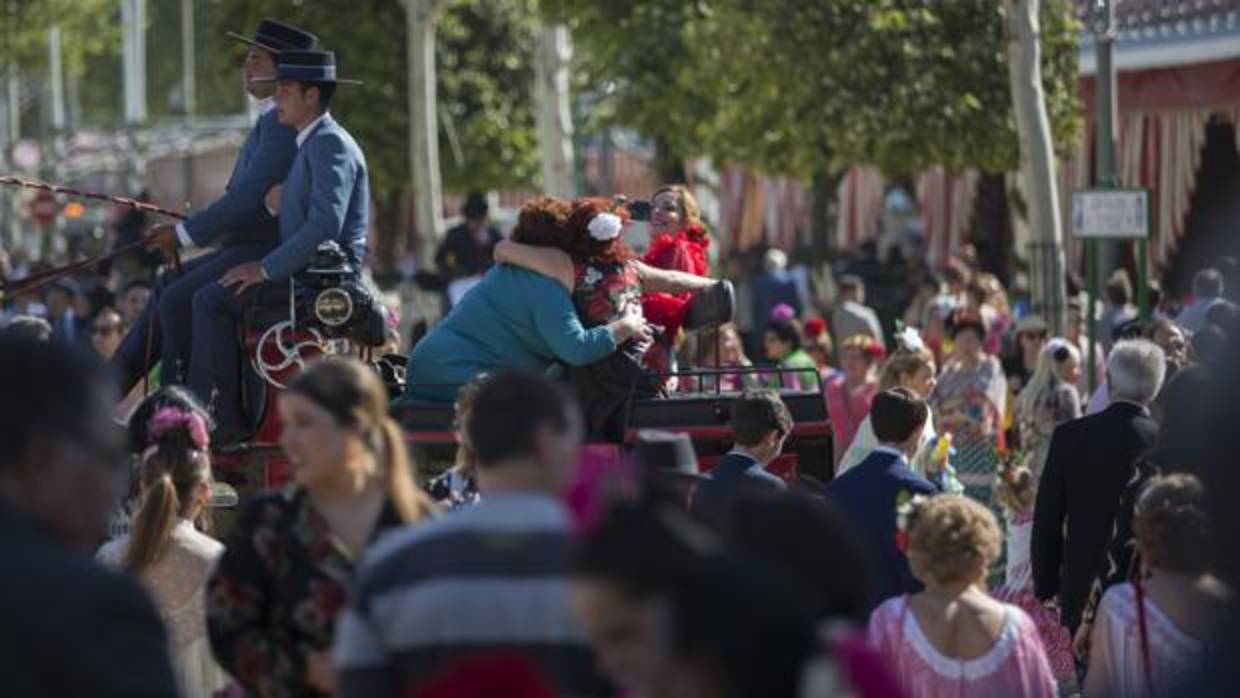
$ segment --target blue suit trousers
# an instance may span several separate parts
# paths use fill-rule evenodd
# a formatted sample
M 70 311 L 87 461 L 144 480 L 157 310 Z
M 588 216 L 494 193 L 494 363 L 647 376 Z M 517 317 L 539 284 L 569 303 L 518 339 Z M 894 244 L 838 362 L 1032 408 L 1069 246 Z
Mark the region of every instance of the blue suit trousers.
M 201 340 L 192 334 L 192 307 L 194 296 L 199 290 L 216 281 L 231 268 L 243 263 L 261 260 L 274 246 L 269 243 L 245 243 L 227 246 L 203 255 L 183 264 L 180 274 L 163 274 L 157 281 L 150 300 L 127 334 L 113 359 L 113 364 L 122 375 L 122 389 L 125 394 L 151 369 L 154 360 L 161 362 L 161 385 L 182 384 L 186 382 L 194 345 L 203 346 Z M 149 342 L 151 362 L 147 362 Z

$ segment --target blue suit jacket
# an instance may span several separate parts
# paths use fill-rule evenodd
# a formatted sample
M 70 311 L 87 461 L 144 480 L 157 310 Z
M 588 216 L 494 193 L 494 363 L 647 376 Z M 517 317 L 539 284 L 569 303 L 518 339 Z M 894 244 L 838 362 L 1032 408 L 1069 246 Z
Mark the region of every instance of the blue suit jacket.
M 831 482 L 827 488 L 827 496 L 843 510 L 861 537 L 870 559 L 872 604 L 876 605 L 893 596 L 920 591 L 922 586 L 912 575 L 906 557 L 896 547 L 896 506 L 900 493 L 931 495 L 939 493 L 937 487 L 911 470 L 905 458 L 875 450 L 862 462 Z
M 368 177 L 364 156 L 353 138 L 328 114 L 310 132 L 298 151 L 284 186 L 279 214 L 280 245 L 263 259 L 262 266 L 270 280 L 283 280 L 304 269 L 312 259 L 319 244 L 330 239 L 337 242 L 356 269 L 360 269 L 366 258 L 368 225 Z
M 787 490 L 787 484 L 779 477 L 766 471 L 760 463 L 748 456 L 737 452 L 730 452 L 722 457 L 711 471 L 708 479 L 697 488 L 692 507 L 696 515 L 711 524 L 721 528 L 727 524 L 729 512 L 736 499 L 747 494 L 777 492 Z
M 265 195 L 271 187 L 283 181 L 288 174 L 297 153 L 295 129 L 279 124 L 276 109 L 271 109 L 259 118 L 243 144 L 227 186 L 225 194 L 205 209 L 184 221 L 185 230 L 198 247 L 207 246 L 225 232 L 233 233 L 228 242 L 248 242 L 261 240 L 263 231 L 270 233 L 265 237 L 274 240 L 275 221 L 268 213 L 264 204 Z

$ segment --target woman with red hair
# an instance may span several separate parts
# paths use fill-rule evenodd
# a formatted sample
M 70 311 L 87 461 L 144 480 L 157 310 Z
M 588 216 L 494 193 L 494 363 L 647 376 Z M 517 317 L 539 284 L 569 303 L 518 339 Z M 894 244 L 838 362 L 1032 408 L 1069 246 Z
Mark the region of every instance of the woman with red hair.
M 655 268 L 639 260 L 623 240 L 621 232 L 630 219 L 627 209 L 603 198 L 584 198 L 573 202 L 573 210 L 564 226 L 567 236 L 565 248 L 536 247 L 515 242 L 501 242 L 495 248 L 496 263 L 513 265 L 541 273 L 559 281 L 570 293 L 582 324 L 588 328 L 643 314 L 642 292 L 665 292 L 688 296 L 714 284 L 713 280 L 683 273 Z M 641 358 L 650 350 L 651 342 L 628 342 L 607 359 L 570 371 L 578 388 L 592 436 L 613 439 L 617 437 L 619 409 L 632 392 L 650 395 L 662 392 L 662 381 L 644 374 Z

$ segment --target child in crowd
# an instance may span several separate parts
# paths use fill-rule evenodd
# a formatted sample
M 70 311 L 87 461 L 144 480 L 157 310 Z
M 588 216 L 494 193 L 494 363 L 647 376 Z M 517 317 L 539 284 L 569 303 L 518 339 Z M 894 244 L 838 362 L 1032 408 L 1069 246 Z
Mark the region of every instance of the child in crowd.
M 1006 576 L 1004 585 L 992 594 L 996 599 L 1018 606 L 1030 616 L 1037 628 L 1057 682 L 1067 693 L 1076 685 L 1076 678 L 1070 640 L 1067 630 L 1060 622 L 1057 614 L 1037 600 L 1033 592 L 1030 552 L 1036 482 L 1029 468 L 1020 465 L 1001 470 L 995 492 L 995 499 L 1004 512 L 1007 530 L 1006 549 Z
M 869 640 L 886 658 L 910 698 L 937 698 L 941 696 L 1021 696 L 1025 698 L 1055 698 L 1056 683 L 1034 623 L 1021 609 L 992 599 L 983 588 L 987 570 L 1000 551 L 1001 533 L 994 515 L 985 507 L 961 495 L 941 495 L 927 499 L 914 497 L 899 509 L 900 537 L 914 575 L 925 585 L 925 591 L 890 599 L 874 611 L 869 622 Z

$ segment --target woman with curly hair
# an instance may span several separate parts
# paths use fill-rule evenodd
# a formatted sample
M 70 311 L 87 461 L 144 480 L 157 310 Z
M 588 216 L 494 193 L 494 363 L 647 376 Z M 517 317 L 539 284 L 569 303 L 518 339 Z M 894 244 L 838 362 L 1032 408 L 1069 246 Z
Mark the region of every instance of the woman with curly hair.
M 1026 698 L 1054 698 L 1057 694 L 1056 684 L 1035 624 L 1020 608 L 993 600 L 984 589 L 988 567 L 999 554 L 1002 536 L 994 515 L 981 504 L 957 495 L 941 495 L 927 499 L 913 498 L 898 509 L 899 535 L 913 573 L 926 587 L 919 593 L 889 599 L 876 609 L 869 620 L 869 642 L 885 656 L 907 695 L 913 698 L 934 698 L 950 696 L 1022 696 Z
M 557 280 L 571 294 L 577 313 L 585 327 L 594 327 L 628 318 L 643 318 L 642 294 L 647 291 L 691 294 L 715 284 L 714 280 L 685 273 L 655 268 L 637 259 L 620 235 L 630 216 L 626 209 L 604 198 L 587 198 L 574 201 L 572 211 L 564 225 L 566 244 L 563 249 L 532 246 L 519 240 L 497 244 L 495 255 L 497 262 L 532 270 Z M 615 437 L 617 410 L 636 387 L 639 394 L 654 394 L 662 390 L 662 380 L 644 373 L 642 362 L 653 342 L 644 338 L 620 345 L 620 351 L 601 361 L 569 371 L 580 394 L 592 435 L 607 438 Z
M 997 358 L 983 351 L 987 328 L 978 313 L 959 309 L 952 316 L 949 327 L 954 346 L 952 357 L 946 363 L 929 400 L 931 406 L 938 419 L 939 432 L 952 434 L 957 456 L 954 462 L 961 482 L 965 485 L 967 494 L 983 502 L 989 502 L 997 469 L 1003 433 L 1003 423 L 1008 389 L 1002 366 Z
M 479 374 L 506 368 L 542 372 L 557 360 L 577 367 L 605 359 L 629 340 L 648 341 L 651 333 L 640 314 L 618 315 L 588 328 L 584 326 L 564 285 L 544 275 L 517 266 L 503 265 L 494 267 L 410 353 L 405 400 L 452 403 L 460 386 Z M 524 204 L 513 232 L 513 240 L 537 247 L 570 249 L 573 243 L 564 229 L 573 210 L 569 202 L 552 197 L 539 197 Z
M 1201 481 L 1192 475 L 1176 474 L 1151 478 L 1136 503 L 1133 525 L 1138 553 L 1145 573 L 1144 578 L 1111 587 L 1103 596 L 1093 628 L 1085 690 L 1087 695 L 1145 696 L 1176 695 L 1177 685 L 1198 670 L 1208 642 L 1219 629 L 1228 592 L 1210 572 L 1207 558 L 1213 549 L 1210 523 L 1206 514 L 1206 496 Z

